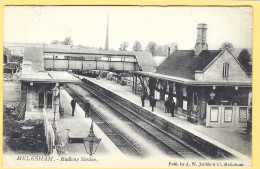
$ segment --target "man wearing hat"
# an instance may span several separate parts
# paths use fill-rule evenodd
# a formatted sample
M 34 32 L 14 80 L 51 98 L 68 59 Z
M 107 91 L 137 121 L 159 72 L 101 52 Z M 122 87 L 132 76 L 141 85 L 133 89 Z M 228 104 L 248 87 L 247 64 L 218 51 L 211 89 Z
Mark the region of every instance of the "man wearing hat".
M 85 118 L 88 118 L 90 114 L 90 104 L 88 99 L 85 104 Z
M 71 101 L 72 112 L 72 116 L 74 116 L 75 109 L 76 105 L 76 100 L 74 96 L 73 99 Z

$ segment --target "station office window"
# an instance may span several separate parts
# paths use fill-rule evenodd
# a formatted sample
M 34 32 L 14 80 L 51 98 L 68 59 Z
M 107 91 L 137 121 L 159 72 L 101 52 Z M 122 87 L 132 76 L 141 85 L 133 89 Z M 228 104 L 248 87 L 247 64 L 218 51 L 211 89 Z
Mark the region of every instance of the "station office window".
M 39 99 L 38 106 L 39 108 L 43 108 L 44 106 L 44 93 L 39 93 Z
M 52 108 L 52 94 L 51 93 L 47 93 L 47 108 Z

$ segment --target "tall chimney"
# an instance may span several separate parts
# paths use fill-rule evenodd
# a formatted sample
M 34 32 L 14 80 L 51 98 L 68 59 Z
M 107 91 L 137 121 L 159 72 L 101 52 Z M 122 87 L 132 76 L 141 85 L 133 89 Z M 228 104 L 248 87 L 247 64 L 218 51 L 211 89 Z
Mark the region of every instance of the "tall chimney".
M 197 38 L 196 43 L 194 49 L 194 55 L 197 56 L 204 50 L 208 50 L 207 37 L 207 24 L 200 23 L 202 24 L 198 24 L 197 27 Z
M 105 50 L 109 50 L 109 15 L 107 18 L 107 24 L 106 33 L 106 37 Z

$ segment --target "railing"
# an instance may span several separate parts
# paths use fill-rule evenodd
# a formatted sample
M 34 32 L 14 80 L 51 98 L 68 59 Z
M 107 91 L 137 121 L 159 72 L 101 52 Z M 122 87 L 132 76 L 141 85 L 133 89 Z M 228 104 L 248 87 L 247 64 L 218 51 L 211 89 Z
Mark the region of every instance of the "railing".
M 21 102 L 19 106 L 18 107 L 17 112 L 18 114 L 17 119 L 19 120 L 23 120 L 25 117 L 26 107 L 26 103 L 25 102 Z
M 45 107 L 43 110 L 44 125 L 45 131 L 46 141 L 48 149 L 48 153 L 51 154 L 55 154 L 55 136 L 52 125 L 51 126 L 51 122 L 49 122 L 46 112 Z

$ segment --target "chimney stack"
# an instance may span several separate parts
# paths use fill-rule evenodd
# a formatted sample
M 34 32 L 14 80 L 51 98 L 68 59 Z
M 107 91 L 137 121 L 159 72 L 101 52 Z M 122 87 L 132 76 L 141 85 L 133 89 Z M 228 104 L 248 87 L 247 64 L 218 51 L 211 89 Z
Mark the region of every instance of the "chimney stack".
M 105 49 L 105 50 L 109 50 L 109 14 L 107 17 L 107 22 L 106 35 Z
M 200 23 L 202 24 L 198 24 L 197 27 L 197 38 L 196 43 L 194 49 L 194 55 L 197 56 L 204 50 L 208 50 L 207 37 L 207 24 Z

